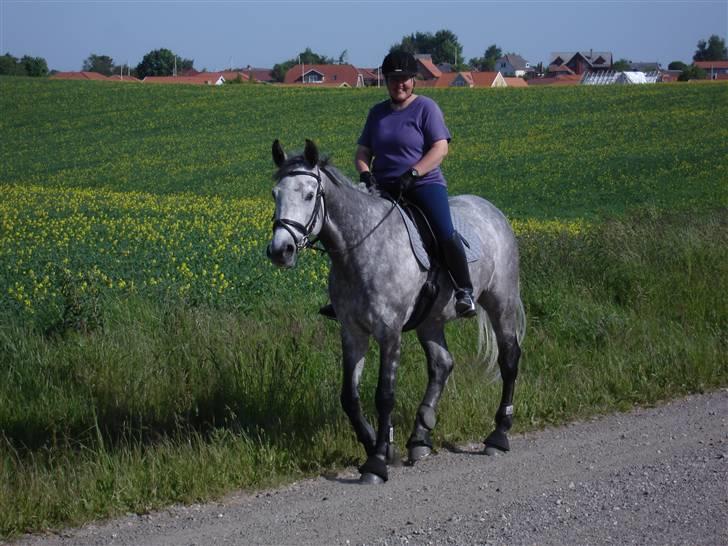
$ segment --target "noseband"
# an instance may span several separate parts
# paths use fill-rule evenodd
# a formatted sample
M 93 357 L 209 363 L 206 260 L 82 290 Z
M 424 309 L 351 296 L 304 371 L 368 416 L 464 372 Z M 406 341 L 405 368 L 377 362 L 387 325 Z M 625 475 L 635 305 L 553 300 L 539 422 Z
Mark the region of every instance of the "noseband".
M 319 168 L 318 173 L 300 170 L 288 172 L 282 179 L 291 176 L 309 176 L 315 178 L 317 182 L 316 201 L 310 218 L 305 225 L 293 220 L 283 218 L 275 219 L 273 223 L 273 231 L 279 228 L 285 229 L 291 236 L 296 245 L 297 250 L 301 250 L 304 248 L 311 248 L 318 249 L 314 245 L 315 241 L 309 240 L 319 212 L 323 206 L 325 215 L 324 192 Z M 299 239 L 297 236 L 296 231 L 302 235 Z

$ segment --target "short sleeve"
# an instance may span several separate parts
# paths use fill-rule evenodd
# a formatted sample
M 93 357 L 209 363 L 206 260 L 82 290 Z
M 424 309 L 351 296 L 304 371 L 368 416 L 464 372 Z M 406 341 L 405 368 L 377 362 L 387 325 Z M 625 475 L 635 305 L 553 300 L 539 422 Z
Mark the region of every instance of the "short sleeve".
M 428 100 L 426 106 L 423 111 L 423 125 L 422 127 L 425 144 L 429 149 L 435 141 L 444 140 L 451 141 L 451 135 L 445 123 L 443 114 L 436 102 L 432 100 Z
M 372 110 L 369 111 L 364 127 L 360 136 L 357 142 L 359 145 L 364 146 L 371 150 L 373 147 L 371 139 L 371 130 Z

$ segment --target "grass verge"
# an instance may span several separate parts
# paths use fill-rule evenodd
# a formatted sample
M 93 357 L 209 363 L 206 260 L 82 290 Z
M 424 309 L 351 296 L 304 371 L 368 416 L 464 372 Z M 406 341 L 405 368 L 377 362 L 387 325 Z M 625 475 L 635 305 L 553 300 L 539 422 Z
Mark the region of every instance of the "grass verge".
M 175 502 L 204 501 L 233 489 L 263 487 L 359 461 L 362 453 L 337 402 L 340 378 L 337 326 L 318 319 L 310 297 L 249 314 L 138 299 L 104 299 L 98 330 L 45 334 L 10 317 L 0 323 L 0 491 L 0 536 L 5 537 L 130 512 L 143 512 Z M 626 216 L 605 221 L 579 233 L 530 231 L 521 236 L 522 288 L 529 326 L 516 396 L 516 431 L 521 431 L 728 385 L 728 255 L 728 211 L 721 209 L 699 212 L 662 213 L 646 208 Z M 436 442 L 475 440 L 489 432 L 498 399 L 499 385 L 488 382 L 474 355 L 475 324 L 459 322 L 449 326 L 449 339 L 457 365 L 442 402 Z M 426 372 L 415 336 L 405 336 L 395 419 L 396 439 L 402 449 L 425 384 Z M 370 364 L 363 377 L 362 397 L 369 416 L 373 415 L 376 367 Z

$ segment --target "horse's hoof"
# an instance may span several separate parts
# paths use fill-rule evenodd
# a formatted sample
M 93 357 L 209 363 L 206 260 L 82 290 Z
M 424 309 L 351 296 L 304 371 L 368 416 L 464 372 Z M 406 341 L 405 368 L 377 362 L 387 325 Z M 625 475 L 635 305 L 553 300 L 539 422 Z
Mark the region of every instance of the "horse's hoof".
M 384 483 L 384 479 L 377 475 L 372 473 L 365 473 L 367 472 L 361 474 L 359 482 L 366 485 L 378 485 Z
M 504 454 L 504 451 L 492 446 L 486 446 L 484 451 L 485 455 L 490 456 L 499 456 Z
M 413 464 L 429 456 L 432 452 L 431 448 L 427 446 L 415 446 L 411 448 L 410 447 L 408 456 L 410 464 Z

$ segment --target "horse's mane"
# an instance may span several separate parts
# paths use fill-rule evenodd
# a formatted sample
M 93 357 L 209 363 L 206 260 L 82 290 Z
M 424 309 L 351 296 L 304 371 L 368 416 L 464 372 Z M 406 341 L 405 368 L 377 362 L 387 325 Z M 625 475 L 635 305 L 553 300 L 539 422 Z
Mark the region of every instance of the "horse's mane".
M 361 185 L 353 182 L 337 168 L 333 164 L 329 156 L 325 156 L 319 160 L 317 166 L 328 175 L 330 180 L 337 186 L 351 187 L 351 188 L 364 193 L 371 193 Z M 280 180 L 292 172 L 302 166 L 309 168 L 302 153 L 289 157 L 277 170 L 273 176 L 273 180 Z

